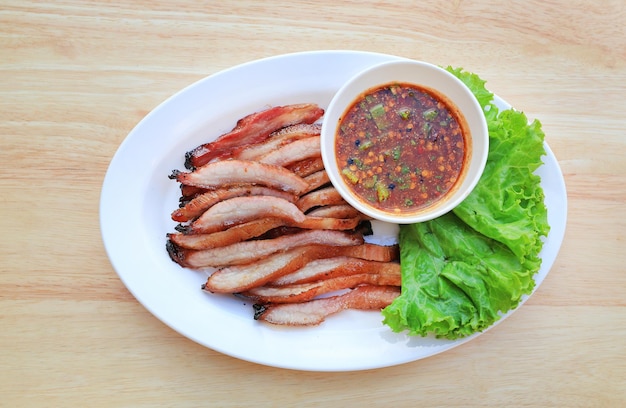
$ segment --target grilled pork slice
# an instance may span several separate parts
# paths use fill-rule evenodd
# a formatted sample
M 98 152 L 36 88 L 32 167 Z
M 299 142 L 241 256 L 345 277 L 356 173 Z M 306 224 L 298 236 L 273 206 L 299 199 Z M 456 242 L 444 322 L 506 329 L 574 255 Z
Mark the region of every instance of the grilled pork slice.
M 300 123 L 312 124 L 323 116 L 324 110 L 315 104 L 293 104 L 295 105 L 276 106 L 263 111 L 251 114 L 239 120 L 232 130 L 218 137 L 215 141 L 203 144 L 186 153 L 185 165 L 187 169 L 198 168 L 205 165 L 214 159 L 228 157 L 232 154 L 233 149 L 241 146 L 258 143 L 264 140 L 272 133 L 285 127 Z
M 273 151 L 260 158 L 260 162 L 274 165 L 285 166 L 307 159 L 321 157 L 321 153 L 320 136 L 313 136 L 303 139 L 297 140 L 291 143 L 285 145 L 276 150 Z
M 316 217 L 306 216 L 305 220 L 299 223 L 291 225 L 304 229 L 320 229 L 343 230 L 351 230 L 357 228 L 363 219 L 361 215 L 355 217 L 349 218 Z
M 209 189 L 222 188 L 247 184 L 252 185 L 259 185 L 299 194 L 308 188 L 308 183 L 297 175 L 283 167 L 254 161 L 234 160 L 226 160 L 211 163 L 192 172 L 173 171 L 169 178 L 174 179 L 184 185 L 189 185 Z
M 254 319 L 278 325 L 299 326 L 316 325 L 322 323 L 326 317 L 346 309 L 373 310 L 380 310 L 392 303 L 400 294 L 400 288 L 395 286 L 381 286 L 363 285 L 341 295 L 313 300 L 301 303 L 272 304 L 268 305 L 258 304 L 254 305 L 255 312 Z
M 262 304 L 272 303 L 296 303 L 308 301 L 316 297 L 336 291 L 346 289 L 350 289 L 363 284 L 374 285 L 380 285 L 401 286 L 401 278 L 399 273 L 396 275 L 385 275 L 373 273 L 359 273 L 359 274 L 339 276 L 308 283 L 296 284 L 277 287 L 263 286 L 253 288 L 242 294 Z
M 346 218 L 306 216 L 303 222 L 294 222 L 284 217 L 273 217 L 269 216 L 264 218 L 274 218 L 274 220 L 281 220 L 280 225 L 276 225 L 256 235 L 252 235 L 245 239 L 257 237 L 270 229 L 283 226 L 298 229 L 312 229 L 339 230 L 354 230 L 361 225 L 363 220 L 366 219 L 363 215 L 359 214 L 357 216 Z M 263 218 L 246 221 L 237 221 L 233 224 L 225 223 L 222 224 L 216 223 L 214 219 L 209 219 L 205 222 L 198 219 L 188 225 L 180 224 L 175 229 L 187 237 L 174 236 L 177 244 L 179 239 L 182 242 L 199 242 L 199 238 L 191 238 L 192 235 L 207 235 L 219 232 L 225 232 L 242 224 L 247 224 L 256 221 L 264 225 Z M 225 235 L 235 240 L 227 241 L 222 245 L 212 245 L 215 246 L 224 246 L 230 243 L 238 242 L 244 239 L 236 239 L 238 235 L 235 229 L 231 235 Z M 180 244 L 181 247 L 196 249 L 204 249 L 188 245 Z M 262 211 L 258 208 L 253 211 Z
M 361 244 L 363 245 L 347 246 L 310 245 L 297 247 L 284 252 L 275 253 L 250 264 L 227 267 L 214 272 L 207 280 L 202 289 L 212 292 L 221 293 L 239 293 L 249 290 L 254 287 L 260 286 L 277 279 L 281 276 L 294 272 L 313 260 L 338 256 L 349 256 L 384 262 L 396 260 L 398 256 L 398 246 L 385 247 L 371 244 Z
M 307 212 L 307 217 L 315 217 L 338 218 L 351 218 L 361 216 L 364 218 L 366 217 L 353 207 L 347 204 L 338 204 L 336 205 L 326 205 L 319 207 Z
M 319 188 L 330 184 L 330 180 L 328 175 L 325 170 L 321 170 L 302 178 L 308 183 L 308 187 L 300 194 L 305 194 Z
M 235 197 L 220 202 L 214 205 L 207 210 L 191 224 L 190 231 L 198 233 L 209 233 L 224 230 L 233 226 L 257 219 L 266 218 L 274 218 L 281 219 L 288 223 L 296 224 L 306 221 L 306 216 L 292 203 L 280 197 L 266 196 L 251 196 L 247 197 Z
M 207 249 L 225 246 L 248 240 L 262 235 L 273 229 L 283 226 L 286 221 L 276 218 L 261 218 L 263 219 L 254 220 L 234 226 L 225 230 L 207 234 L 172 233 L 167 234 L 167 238 L 178 247 L 197 250 Z
M 298 197 L 294 194 L 279 190 L 262 186 L 237 186 L 230 188 L 221 188 L 214 190 L 207 191 L 198 195 L 182 207 L 174 211 L 171 216 L 172 220 L 180 222 L 186 222 L 194 219 L 200 216 L 209 208 L 219 202 L 231 198 L 243 196 L 272 196 L 279 197 L 291 202 L 295 202 Z
M 319 136 L 321 131 L 321 124 L 299 124 L 286 127 L 278 131 L 274 132 L 263 142 L 252 145 L 242 146 L 233 150 L 233 158 L 244 160 L 257 160 L 271 152 L 297 140 L 314 136 Z
M 302 268 L 290 274 L 281 277 L 269 283 L 268 285 L 275 286 L 280 286 L 307 283 L 314 282 L 319 280 L 335 278 L 335 277 L 359 274 L 375 274 L 400 278 L 400 264 L 395 262 L 381 262 L 343 256 L 329 258 L 314 260 L 310 262 Z
M 313 191 L 302 196 L 297 200 L 296 205 L 304 212 L 316 207 L 330 205 L 347 204 L 334 186 L 330 186 L 317 190 Z
M 200 269 L 210 267 L 219 267 L 248 264 L 263 258 L 276 252 L 288 250 L 297 247 L 314 244 L 323 244 L 329 246 L 350 246 L 363 244 L 363 235 L 340 231 L 324 230 L 306 230 L 298 233 L 286 235 L 272 239 L 260 239 L 241 242 L 226 246 L 197 251 L 190 251 L 179 261 L 182 266 Z
M 303 178 L 308 176 L 314 173 L 325 169 L 323 161 L 321 157 L 315 157 L 313 158 L 305 159 L 289 165 L 286 167 L 295 174 Z

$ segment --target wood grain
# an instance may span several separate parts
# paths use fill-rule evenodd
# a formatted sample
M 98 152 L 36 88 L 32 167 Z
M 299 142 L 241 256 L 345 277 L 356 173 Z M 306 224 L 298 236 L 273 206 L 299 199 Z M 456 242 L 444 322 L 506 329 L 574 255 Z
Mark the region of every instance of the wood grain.
M 248 0 L 215 2 L 77 1 L 36 2 L 7 0 L 0 8 L 0 246 L 0 407 L 111 406 L 340 406 L 511 406 L 608 407 L 626 404 L 626 330 L 625 271 L 626 138 L 624 134 L 626 103 L 626 4 L 622 1 L 483 2 L 329 1 L 256 2 Z M 283 53 L 327 49 L 350 49 L 390 53 L 443 65 L 461 66 L 487 79 L 487 87 L 533 119 L 539 119 L 565 176 L 568 193 L 568 226 L 560 254 L 547 279 L 527 304 L 495 329 L 456 349 L 418 362 L 372 371 L 329 374 L 285 371 L 237 360 L 203 347 L 169 329 L 143 308 L 126 289 L 107 260 L 100 236 L 98 214 L 100 188 L 109 162 L 126 135 L 149 111 L 178 90 L 210 74 L 244 62 Z

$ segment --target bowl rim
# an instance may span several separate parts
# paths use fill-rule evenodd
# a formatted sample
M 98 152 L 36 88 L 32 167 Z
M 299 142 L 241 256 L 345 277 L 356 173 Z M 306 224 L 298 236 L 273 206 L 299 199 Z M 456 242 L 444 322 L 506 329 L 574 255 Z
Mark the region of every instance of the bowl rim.
M 489 136 L 485 114 L 473 93 L 461 80 L 443 68 L 427 62 L 407 59 L 402 59 L 376 64 L 358 72 L 342 85 L 333 96 L 323 118 L 320 138 L 322 158 L 331 183 L 347 202 L 365 215 L 384 222 L 399 224 L 408 224 L 427 221 L 438 217 L 452 210 L 468 196 L 477 184 L 485 168 L 489 147 Z M 447 99 L 463 117 L 467 125 L 470 135 L 471 152 L 465 164 L 463 179 L 458 181 L 454 190 L 432 205 L 410 213 L 396 214 L 378 209 L 369 205 L 352 193 L 341 175 L 335 157 L 335 140 L 339 122 L 347 109 L 356 98 L 371 89 L 396 82 L 409 83 L 431 90 Z

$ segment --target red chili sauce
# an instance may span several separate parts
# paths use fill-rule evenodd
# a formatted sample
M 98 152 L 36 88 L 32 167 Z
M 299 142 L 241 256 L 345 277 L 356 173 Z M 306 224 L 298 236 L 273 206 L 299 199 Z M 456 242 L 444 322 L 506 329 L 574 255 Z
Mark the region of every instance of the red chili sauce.
M 360 199 L 385 212 L 405 214 L 416 212 L 435 203 L 454 188 L 461 177 L 469 150 L 467 126 L 453 105 L 429 90 L 413 85 L 401 83 L 394 83 L 371 89 L 355 100 L 340 120 L 335 148 L 338 166 L 346 183 Z

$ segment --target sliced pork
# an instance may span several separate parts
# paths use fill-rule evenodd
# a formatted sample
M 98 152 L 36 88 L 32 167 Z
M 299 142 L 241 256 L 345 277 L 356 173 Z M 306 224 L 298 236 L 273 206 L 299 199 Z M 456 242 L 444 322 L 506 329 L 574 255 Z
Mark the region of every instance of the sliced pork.
M 309 216 L 307 215 L 304 221 L 291 225 L 304 229 L 321 229 L 344 230 L 352 230 L 358 227 L 363 219 L 361 216 L 350 218 L 342 218 L 320 217 Z
M 306 194 L 300 197 L 296 204 L 303 212 L 307 212 L 309 209 L 321 206 L 331 205 L 346 204 L 343 198 L 335 187 L 329 186 Z
M 346 308 L 377 310 L 387 305 L 398 295 L 401 278 L 398 246 L 383 246 L 366 243 L 365 236 L 372 233 L 369 218 L 346 203 L 331 183 L 322 161 L 320 141 L 321 125 L 317 122 L 324 110 L 314 104 L 296 104 L 275 107 L 251 114 L 239 120 L 234 128 L 211 142 L 203 144 L 185 154 L 185 166 L 189 171 L 174 170 L 169 178 L 180 182 L 181 194 L 178 208 L 171 213 L 172 220 L 180 223 L 174 227 L 177 232 L 167 234 L 166 249 L 171 259 L 182 267 L 208 272 L 209 276 L 202 288 L 207 292 L 238 294 L 255 302 L 255 319 L 276 324 L 293 325 L 319 324 L 327 316 Z M 348 292 L 339 296 L 330 296 L 339 291 Z
M 252 145 L 242 146 L 234 150 L 232 157 L 242 160 L 257 160 L 266 155 L 290 143 L 300 139 L 308 138 L 312 136 L 319 136 L 321 131 L 321 124 L 297 124 L 285 128 L 273 133 L 263 142 Z
M 339 276 L 308 283 L 288 285 L 279 287 L 262 286 L 253 288 L 248 291 L 244 292 L 244 295 L 260 303 L 295 303 L 308 301 L 316 297 L 332 292 L 345 289 L 350 289 L 363 284 L 374 285 L 381 285 L 400 286 L 401 280 L 399 275 L 395 276 L 389 275 L 381 275 L 374 273 L 364 273 L 362 274 Z
M 325 170 L 320 170 L 302 178 L 308 183 L 308 188 L 300 194 L 305 194 L 312 191 L 324 186 L 330 184 L 330 180 L 328 175 Z
M 348 256 L 384 262 L 388 262 L 397 259 L 397 247 L 385 247 L 369 244 L 361 244 L 363 245 L 347 246 L 310 245 L 297 247 L 287 251 L 275 253 L 250 264 L 227 267 L 214 272 L 207 280 L 204 289 L 211 292 L 224 293 L 237 293 L 247 291 L 254 287 L 260 286 L 277 279 L 281 276 L 294 272 L 313 260 L 338 256 Z
M 185 172 L 175 171 L 170 175 L 170 179 L 175 179 L 183 185 L 189 185 L 209 189 L 223 188 L 245 184 L 254 185 L 260 185 L 298 194 L 307 189 L 308 183 L 297 175 L 283 167 L 254 161 L 234 160 L 226 160 L 211 163 L 192 172 Z
M 204 213 L 208 208 L 221 201 L 232 198 L 242 196 L 272 196 L 279 197 L 291 202 L 295 202 L 297 197 L 295 194 L 263 186 L 236 186 L 229 188 L 219 188 L 215 190 L 210 190 L 196 196 L 182 207 L 176 210 L 171 214 L 171 218 L 175 221 L 182 222 L 186 222 L 195 219 Z
M 360 216 L 366 217 L 353 207 L 347 204 L 338 204 L 336 205 L 327 205 L 319 207 L 307 212 L 307 216 L 314 217 L 339 218 L 352 218 Z
M 200 168 L 216 158 L 227 156 L 234 148 L 245 145 L 258 143 L 264 140 L 272 133 L 284 127 L 300 123 L 312 124 L 322 117 L 324 110 L 315 104 L 293 104 L 295 105 L 278 106 L 246 116 L 238 121 L 236 125 L 231 131 L 220 136 L 214 141 L 201 145 L 186 153 L 185 167 L 189 169 Z
M 236 225 L 225 230 L 219 231 L 212 233 L 192 233 L 191 227 L 187 228 L 187 233 L 173 233 L 167 234 L 168 239 L 179 248 L 201 250 L 230 245 L 250 239 L 258 237 L 273 229 L 283 226 L 286 221 L 276 218 L 264 218 L 253 220 L 245 223 Z
M 274 304 L 267 305 L 259 304 L 254 306 L 255 312 L 254 319 L 278 325 L 301 326 L 317 325 L 321 323 L 329 316 L 346 309 L 373 310 L 381 310 L 393 302 L 400 294 L 400 288 L 393 286 L 382 286 L 362 285 L 342 295 L 312 300 L 304 303 Z
M 393 262 L 381 262 L 343 256 L 313 260 L 303 267 L 292 273 L 281 277 L 269 283 L 272 286 L 280 286 L 306 283 L 343 276 L 358 274 L 375 274 L 393 277 L 399 279 L 401 274 L 399 263 Z
M 314 136 L 303 139 L 297 140 L 291 143 L 285 145 L 265 155 L 259 159 L 260 162 L 270 164 L 281 166 L 286 166 L 303 160 L 321 157 L 320 136 Z
M 185 266 L 193 268 L 219 267 L 248 264 L 279 251 L 285 251 L 297 247 L 314 244 L 322 244 L 330 246 L 339 246 L 358 245 L 363 243 L 363 237 L 359 234 L 353 234 L 340 231 L 318 230 L 308 230 L 271 239 L 252 240 L 200 251 L 190 251 L 184 259 Z
M 206 211 L 191 224 L 191 230 L 196 232 L 209 233 L 223 230 L 233 226 L 257 219 L 268 218 L 276 218 L 292 224 L 302 223 L 306 220 L 306 216 L 298 209 L 296 205 L 280 197 L 266 196 L 251 196 L 247 197 L 235 197 L 220 202 L 214 205 Z
M 287 166 L 288 170 L 301 177 L 306 177 L 314 173 L 319 171 L 324 170 L 324 165 L 323 161 L 321 157 L 312 157 L 314 158 L 305 159 Z

